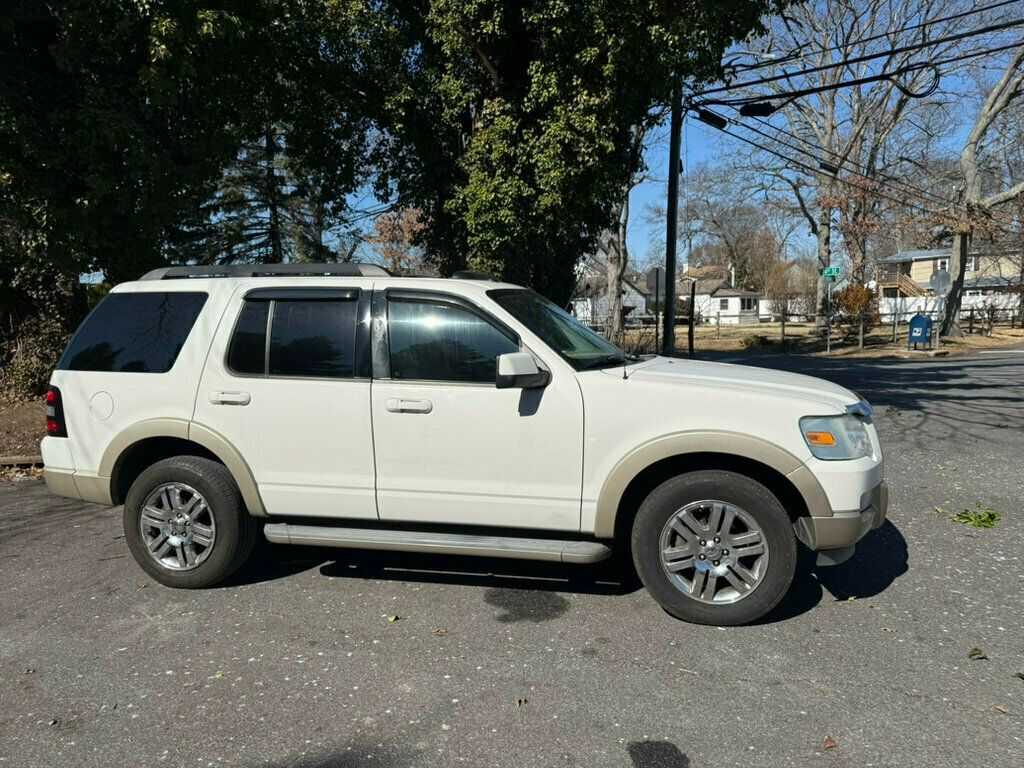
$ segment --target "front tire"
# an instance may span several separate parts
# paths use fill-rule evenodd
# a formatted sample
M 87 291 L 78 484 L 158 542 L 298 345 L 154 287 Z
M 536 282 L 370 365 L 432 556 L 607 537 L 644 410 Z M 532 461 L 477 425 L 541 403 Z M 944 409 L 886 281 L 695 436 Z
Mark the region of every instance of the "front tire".
M 246 561 L 254 546 L 258 524 L 245 509 L 235 482 L 226 468 L 217 462 L 194 456 L 177 456 L 157 462 L 142 472 L 132 485 L 125 501 L 123 517 L 125 537 L 132 555 L 141 568 L 161 584 L 177 588 L 203 588 L 218 583 L 233 573 Z
M 739 625 L 757 620 L 777 605 L 791 585 L 797 562 L 796 540 L 788 514 L 774 494 L 757 481 L 738 473 L 716 470 L 701 470 L 673 477 L 655 488 L 640 506 L 632 530 L 632 550 L 637 571 L 647 590 L 670 615 L 694 623 L 718 625 Z

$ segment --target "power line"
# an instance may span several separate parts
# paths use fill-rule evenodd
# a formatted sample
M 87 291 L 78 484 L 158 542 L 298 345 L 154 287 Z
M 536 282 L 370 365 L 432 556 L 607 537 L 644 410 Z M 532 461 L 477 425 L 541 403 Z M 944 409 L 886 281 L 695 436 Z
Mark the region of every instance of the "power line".
M 807 88 L 800 90 L 777 93 L 766 96 L 761 94 L 727 99 L 717 99 L 693 101 L 691 96 L 691 104 L 695 106 L 709 105 L 740 106 L 750 104 L 768 103 L 772 111 L 776 111 L 800 97 L 883 80 L 891 80 L 896 76 L 926 69 L 935 69 L 936 79 L 931 86 L 922 92 L 912 92 L 893 80 L 896 87 L 912 98 L 923 98 L 937 89 L 941 66 L 1008 50 L 1015 49 L 1024 44 L 1024 39 L 999 47 L 979 50 L 942 60 L 916 63 L 890 72 L 885 72 L 861 78 Z M 783 99 L 778 105 L 772 105 L 770 101 Z
M 721 124 L 701 120 L 707 124 L 711 125 L 724 133 L 752 146 L 775 156 L 814 175 L 820 174 L 821 170 L 763 145 L 753 140 L 734 132 L 730 132 L 726 127 L 730 124 L 745 127 L 709 110 L 702 111 L 719 120 Z M 874 189 L 871 193 L 900 205 L 904 205 L 934 216 L 942 216 L 940 212 L 905 200 L 901 200 Z M 863 186 L 844 179 L 837 175 L 833 175 L 834 180 L 842 184 L 863 190 Z
M 1021 0 L 1003 0 L 995 3 L 944 17 L 926 20 L 900 29 L 892 32 L 881 33 L 854 41 L 859 46 L 882 39 L 886 39 L 929 26 L 976 15 L 1005 6 L 1019 4 Z M 780 58 L 760 63 L 742 67 L 744 73 L 770 67 L 775 67 L 802 58 L 804 55 L 795 51 Z M 819 52 L 825 54 L 844 50 L 844 46 L 834 46 Z M 798 51 L 805 46 L 799 46 Z M 832 66 L 841 66 L 841 63 Z
M 788 72 L 764 78 L 737 83 L 705 90 L 694 94 L 695 98 L 711 94 L 739 90 L 751 87 L 818 73 L 839 67 L 846 67 L 884 57 L 889 57 L 902 53 L 915 51 L 945 43 L 958 41 L 979 35 L 992 33 L 1024 24 L 1024 17 L 938 38 L 926 42 L 907 45 L 879 52 L 858 56 L 832 64 L 818 66 L 792 72 Z M 913 67 L 930 66 L 922 63 Z M 850 84 L 859 84 L 856 80 Z

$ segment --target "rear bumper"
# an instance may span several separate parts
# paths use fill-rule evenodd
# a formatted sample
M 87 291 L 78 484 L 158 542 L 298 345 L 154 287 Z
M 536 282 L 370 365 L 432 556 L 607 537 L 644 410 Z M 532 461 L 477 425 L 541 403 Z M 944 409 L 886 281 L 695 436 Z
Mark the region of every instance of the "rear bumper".
M 797 538 L 812 550 L 829 550 L 847 548 L 858 542 L 868 531 L 881 526 L 886 518 L 888 502 L 888 491 L 886 483 L 882 481 L 871 491 L 868 505 L 858 512 L 835 512 L 829 517 L 802 517 L 797 520 L 795 526 Z
M 72 470 L 48 467 L 44 465 L 43 476 L 49 491 L 54 494 L 59 496 L 107 505 L 112 505 L 110 493 L 110 479 L 97 476 L 83 475 Z

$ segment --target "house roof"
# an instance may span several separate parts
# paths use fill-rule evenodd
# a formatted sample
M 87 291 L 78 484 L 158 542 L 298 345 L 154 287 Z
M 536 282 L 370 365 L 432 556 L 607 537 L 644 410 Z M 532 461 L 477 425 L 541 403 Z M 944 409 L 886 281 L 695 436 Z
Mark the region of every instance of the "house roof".
M 733 297 L 748 298 L 761 298 L 761 294 L 756 292 L 734 287 L 727 281 L 723 280 L 697 280 L 696 294 L 720 298 L 729 298 Z M 688 295 L 688 291 L 679 295 Z
M 696 294 L 701 295 L 716 295 L 718 291 L 725 289 L 731 289 L 731 285 L 725 279 L 698 279 L 696 282 Z M 684 282 L 680 287 L 680 295 L 688 295 L 689 292 L 688 287 Z
M 608 261 L 598 254 L 591 254 L 585 257 L 583 264 L 584 274 L 578 282 L 573 298 L 595 298 L 606 293 Z M 650 292 L 645 286 L 641 286 L 624 276 L 623 281 L 624 285 L 643 296 L 647 296 Z
M 1020 277 L 985 277 L 966 279 L 964 281 L 964 289 L 970 288 L 972 289 L 983 288 L 1017 288 L 1020 284 Z
M 715 292 L 711 295 L 720 298 L 738 297 L 743 298 L 761 298 L 761 294 L 757 293 L 757 292 L 729 287 Z
M 902 263 L 943 258 L 947 258 L 950 252 L 948 248 L 944 249 L 923 249 L 900 251 L 890 256 L 878 259 L 877 263 L 881 264 L 890 263 Z

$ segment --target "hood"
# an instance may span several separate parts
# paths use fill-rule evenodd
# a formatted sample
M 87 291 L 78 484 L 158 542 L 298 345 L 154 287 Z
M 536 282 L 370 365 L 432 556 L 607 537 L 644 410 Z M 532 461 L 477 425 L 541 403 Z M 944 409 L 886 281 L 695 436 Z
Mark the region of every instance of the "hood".
M 849 405 L 857 402 L 861 399 L 849 390 L 832 382 L 815 377 L 752 366 L 730 364 L 661 357 L 656 357 L 627 367 L 627 374 L 630 380 L 638 382 L 648 380 L 722 388 L 729 388 L 815 401 L 835 408 L 841 412 Z M 603 370 L 621 376 L 622 368 Z

